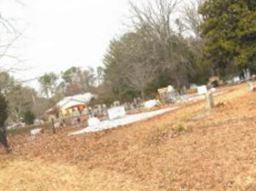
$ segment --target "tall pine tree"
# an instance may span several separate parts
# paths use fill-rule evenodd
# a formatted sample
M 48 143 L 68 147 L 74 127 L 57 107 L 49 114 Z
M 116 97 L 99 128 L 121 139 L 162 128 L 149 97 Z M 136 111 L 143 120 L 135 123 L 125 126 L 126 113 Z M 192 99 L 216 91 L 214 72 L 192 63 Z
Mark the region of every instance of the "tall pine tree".
M 256 67 L 256 14 L 255 10 L 256 6 L 255 0 L 208 0 L 200 7 L 200 12 L 203 16 L 204 21 L 201 26 L 201 32 L 202 36 L 205 40 L 204 54 L 206 62 L 211 62 L 214 73 L 220 75 L 228 75 L 226 74 L 237 72 L 242 69 L 249 68 L 255 71 Z

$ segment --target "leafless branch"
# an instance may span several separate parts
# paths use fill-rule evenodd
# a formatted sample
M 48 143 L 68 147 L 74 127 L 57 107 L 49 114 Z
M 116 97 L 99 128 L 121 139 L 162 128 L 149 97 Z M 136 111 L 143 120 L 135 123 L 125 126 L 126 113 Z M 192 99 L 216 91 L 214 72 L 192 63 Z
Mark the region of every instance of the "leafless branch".
M 188 31 L 192 32 L 196 37 L 198 37 L 200 36 L 199 27 L 202 21 L 202 17 L 198 12 L 199 8 L 202 4 L 205 1 L 203 0 L 198 0 L 194 1 L 190 1 L 190 3 L 185 6 L 182 12 L 183 12 L 183 22 L 184 22 L 186 27 Z

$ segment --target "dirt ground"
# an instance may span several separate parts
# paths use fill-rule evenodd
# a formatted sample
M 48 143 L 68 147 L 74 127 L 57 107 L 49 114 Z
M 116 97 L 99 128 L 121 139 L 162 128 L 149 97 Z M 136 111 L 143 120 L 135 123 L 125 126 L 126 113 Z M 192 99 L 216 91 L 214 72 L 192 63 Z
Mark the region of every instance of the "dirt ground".
M 33 140 L 27 135 L 14 136 L 9 138 L 13 148 L 13 154 L 7 155 L 0 151 L 0 190 L 15 191 L 88 191 L 100 190 L 113 191 L 217 191 L 256 191 L 256 93 L 248 93 L 247 84 L 222 88 L 222 94 L 215 98 L 216 107 L 210 111 L 205 109 L 205 101 L 183 105 L 177 110 L 149 120 L 120 128 L 92 134 L 68 137 L 67 134 L 74 129 L 61 130 L 55 135 L 45 133 Z

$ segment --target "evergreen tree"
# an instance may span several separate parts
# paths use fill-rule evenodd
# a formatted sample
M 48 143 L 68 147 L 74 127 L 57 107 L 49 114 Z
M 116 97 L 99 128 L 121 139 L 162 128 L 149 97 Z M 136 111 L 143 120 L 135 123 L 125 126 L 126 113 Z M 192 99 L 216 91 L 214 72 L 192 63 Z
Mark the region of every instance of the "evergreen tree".
M 222 75 L 226 75 L 231 72 L 236 72 L 239 70 L 247 68 L 254 68 L 256 56 L 256 22 L 255 1 L 251 0 L 208 0 L 200 7 L 200 12 L 203 17 L 203 22 L 201 25 L 201 32 L 205 42 L 204 52 L 205 60 L 211 63 L 215 74 Z
M 27 125 L 31 125 L 34 124 L 35 116 L 33 112 L 29 110 L 30 111 L 27 111 L 23 114 L 24 116 L 23 115 L 24 121 Z

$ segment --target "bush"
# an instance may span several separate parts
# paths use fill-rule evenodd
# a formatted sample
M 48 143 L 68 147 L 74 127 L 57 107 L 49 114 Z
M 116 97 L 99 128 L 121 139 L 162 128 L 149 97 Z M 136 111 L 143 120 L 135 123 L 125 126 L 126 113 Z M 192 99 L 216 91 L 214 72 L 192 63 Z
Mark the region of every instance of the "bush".
M 24 114 L 23 118 L 24 122 L 28 125 L 30 125 L 34 124 L 35 117 L 34 113 L 30 111 L 26 111 Z

